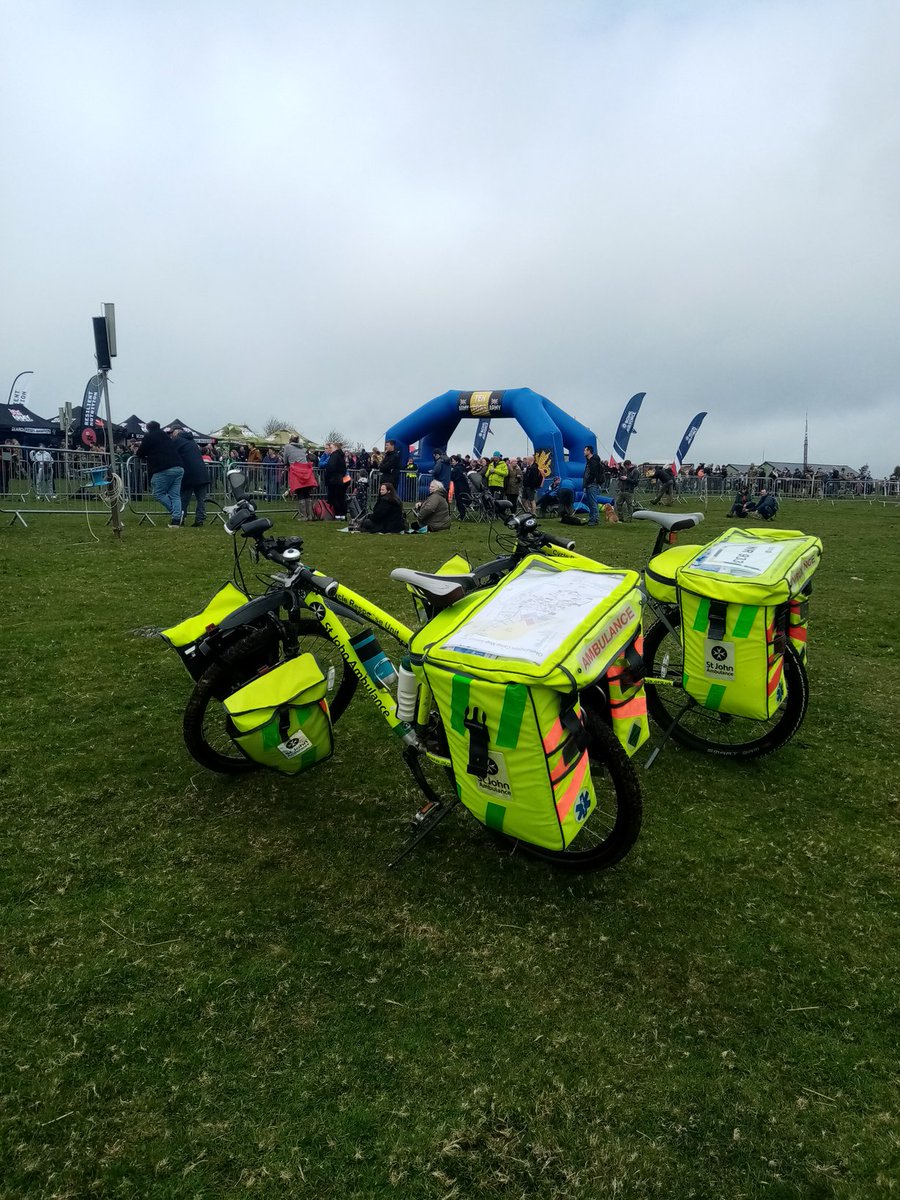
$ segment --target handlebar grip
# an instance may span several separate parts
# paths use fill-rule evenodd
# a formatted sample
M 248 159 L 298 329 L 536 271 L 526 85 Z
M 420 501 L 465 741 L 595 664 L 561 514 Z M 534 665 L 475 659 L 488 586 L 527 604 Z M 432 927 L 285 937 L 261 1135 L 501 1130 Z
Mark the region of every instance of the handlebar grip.
M 248 538 L 258 538 L 267 530 L 272 528 L 273 523 L 267 518 L 256 518 L 241 525 L 236 532 L 240 532 L 243 537 Z
M 574 540 L 564 540 L 555 536 L 550 534 L 542 533 L 541 538 L 543 544 L 551 544 L 566 550 L 571 551 L 575 551 L 575 544 Z
M 339 586 L 338 581 L 323 575 L 314 575 L 313 572 L 305 568 L 301 568 L 299 575 L 300 580 L 312 590 L 318 591 L 330 598 L 334 596 Z

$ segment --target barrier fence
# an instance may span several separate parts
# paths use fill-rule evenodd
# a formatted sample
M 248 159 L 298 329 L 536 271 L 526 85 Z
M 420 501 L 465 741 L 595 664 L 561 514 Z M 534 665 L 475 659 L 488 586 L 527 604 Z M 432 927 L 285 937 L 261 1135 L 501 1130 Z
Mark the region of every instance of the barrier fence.
M 10 448 L 0 446 L 0 508 L 9 514 L 48 511 L 83 513 L 86 507 L 104 504 L 103 470 L 108 462 L 105 452 L 55 448 Z M 730 501 L 743 486 L 755 497 L 764 486 L 782 499 L 825 501 L 879 500 L 900 499 L 900 479 L 865 480 L 778 478 L 757 477 L 749 482 L 745 477 L 710 475 L 679 477 L 672 502 L 680 505 L 705 504 L 712 500 Z M 295 500 L 287 491 L 287 467 L 279 461 L 255 463 L 213 461 L 209 463 L 208 502 L 213 513 L 230 502 L 225 474 L 233 464 L 245 474 L 247 491 L 256 501 L 281 506 L 287 511 L 295 511 Z M 146 461 L 130 454 L 116 456 L 116 472 L 122 479 L 125 506 L 149 522 L 164 515 L 153 498 Z M 355 495 L 368 508 L 378 495 L 380 473 L 350 469 L 347 496 Z M 413 504 L 427 493 L 428 475 L 404 471 L 400 473 L 397 492 L 405 506 Z M 655 481 L 642 477 L 635 498 L 644 506 L 654 505 L 658 491 Z M 326 496 L 322 468 L 315 467 L 315 500 Z M 609 490 L 615 496 L 615 479 Z

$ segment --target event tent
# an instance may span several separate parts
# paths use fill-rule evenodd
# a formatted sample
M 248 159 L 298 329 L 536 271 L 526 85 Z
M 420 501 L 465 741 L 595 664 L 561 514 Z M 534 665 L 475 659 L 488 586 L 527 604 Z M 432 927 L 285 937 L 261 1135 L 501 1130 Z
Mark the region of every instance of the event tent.
M 14 403 L 12 405 L 0 404 L 0 434 L 4 437 L 23 435 L 35 437 L 58 436 L 58 431 L 50 421 L 39 416 L 23 405 Z
M 213 433 L 212 437 L 228 441 L 243 440 L 257 440 L 261 437 L 247 425 L 240 423 L 229 423 Z
M 147 431 L 146 422 L 141 421 L 136 415 L 132 414 L 126 420 L 116 427 L 124 430 L 126 435 L 131 438 L 143 436 Z

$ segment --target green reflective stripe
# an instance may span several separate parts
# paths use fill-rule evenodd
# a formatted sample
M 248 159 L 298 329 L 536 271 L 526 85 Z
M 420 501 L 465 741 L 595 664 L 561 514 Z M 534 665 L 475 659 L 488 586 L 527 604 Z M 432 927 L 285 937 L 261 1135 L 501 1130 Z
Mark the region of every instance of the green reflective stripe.
M 464 723 L 469 701 L 471 679 L 465 675 L 453 674 L 451 688 L 451 728 L 457 733 L 462 735 L 466 732 Z
M 502 830 L 506 810 L 504 806 L 489 801 L 486 806 L 485 819 L 485 823 L 488 827 L 497 831 Z
M 261 730 L 263 749 L 270 749 L 281 745 L 282 739 L 279 727 L 278 713 L 276 712 L 272 718 Z
M 710 600 L 708 597 L 701 598 L 692 628 L 696 631 L 702 632 L 707 629 L 709 616 Z
M 511 684 L 505 689 L 496 742 L 496 747 L 512 748 L 516 747 L 527 700 L 527 688 L 521 684 Z
M 736 638 L 745 638 L 749 636 L 757 614 L 759 610 L 758 606 L 742 605 L 739 612 L 734 628 L 732 636 Z
M 708 695 L 705 703 L 705 707 L 712 710 L 718 710 L 725 695 L 726 689 L 724 685 L 714 684 L 710 686 Z

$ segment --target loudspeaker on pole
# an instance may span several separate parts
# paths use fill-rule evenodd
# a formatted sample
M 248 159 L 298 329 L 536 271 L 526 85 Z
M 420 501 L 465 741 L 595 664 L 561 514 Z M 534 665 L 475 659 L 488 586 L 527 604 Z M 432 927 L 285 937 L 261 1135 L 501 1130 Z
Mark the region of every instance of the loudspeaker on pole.
M 111 362 L 106 317 L 93 317 L 93 325 L 96 357 L 99 370 L 110 370 Z

